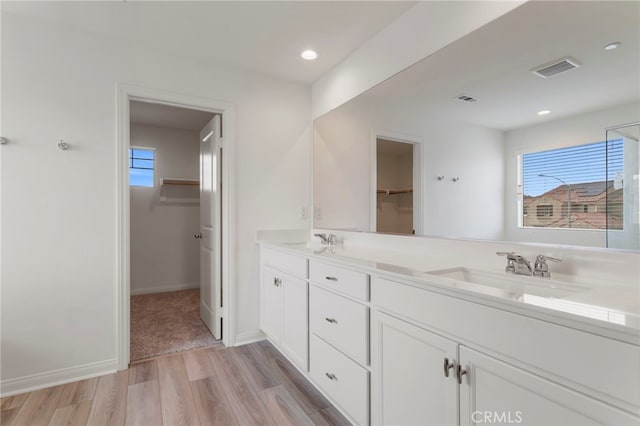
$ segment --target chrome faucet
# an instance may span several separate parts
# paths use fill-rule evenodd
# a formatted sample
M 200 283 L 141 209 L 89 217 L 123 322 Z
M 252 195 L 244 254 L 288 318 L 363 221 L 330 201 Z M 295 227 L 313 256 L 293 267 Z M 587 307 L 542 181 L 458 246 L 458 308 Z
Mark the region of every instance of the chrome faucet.
M 529 261 L 524 257 L 514 252 L 497 252 L 495 253 L 502 256 L 506 256 L 507 260 L 507 265 L 505 269 L 506 272 L 521 275 L 533 276 L 533 270 Z
M 332 234 L 328 234 L 322 233 L 322 234 L 318 233 L 313 235 L 321 239 L 321 243 L 324 245 L 335 246 L 337 242 L 337 238 L 336 235 Z
M 521 275 L 541 277 L 546 278 L 550 278 L 551 274 L 548 268 L 547 261 L 557 262 L 561 262 L 561 259 L 543 255 L 537 255 L 533 268 L 531 267 L 531 263 L 524 257 L 514 252 L 496 252 L 496 254 L 507 257 L 507 265 L 505 269 L 506 272 Z

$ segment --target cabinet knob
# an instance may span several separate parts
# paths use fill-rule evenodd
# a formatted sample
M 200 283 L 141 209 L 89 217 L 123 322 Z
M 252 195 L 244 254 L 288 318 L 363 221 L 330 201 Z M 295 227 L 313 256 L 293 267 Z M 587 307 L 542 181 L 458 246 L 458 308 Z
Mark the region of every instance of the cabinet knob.
M 275 277 L 274 278 L 274 286 L 279 287 L 281 286 L 282 282 L 281 278 Z
M 449 360 L 446 356 L 444 359 L 443 371 L 444 369 L 444 375 L 445 377 L 449 377 L 449 370 L 454 368 L 455 366 L 455 362 L 449 362 Z
M 456 372 L 456 376 L 458 384 L 462 384 L 462 376 L 467 374 L 467 370 L 464 369 L 460 366 L 462 365 L 457 365 Z
M 328 377 L 330 380 L 337 381 L 337 378 L 335 374 L 331 373 L 325 373 L 326 377 Z
M 203 238 L 202 237 L 202 233 L 196 233 L 195 235 L 194 233 L 194 238 L 199 239 Z
M 337 324 L 337 320 L 333 318 L 326 317 L 325 320 L 330 323 L 335 324 Z
M 336 277 L 332 276 L 326 276 L 325 279 L 327 280 L 334 281 L 338 281 L 338 279 Z

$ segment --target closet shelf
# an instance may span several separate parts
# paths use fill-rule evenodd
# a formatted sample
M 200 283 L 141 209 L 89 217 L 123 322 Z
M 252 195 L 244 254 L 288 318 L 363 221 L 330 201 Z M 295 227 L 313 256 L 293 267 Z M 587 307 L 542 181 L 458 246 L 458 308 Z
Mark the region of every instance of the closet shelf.
M 197 179 L 184 179 L 168 178 L 164 178 L 162 179 L 161 180 L 161 185 L 172 185 L 193 186 L 199 186 L 200 184 L 199 180 Z
M 376 192 L 379 194 L 393 195 L 396 194 L 412 193 L 413 192 L 413 188 L 394 188 L 396 189 L 388 188 L 378 188 Z

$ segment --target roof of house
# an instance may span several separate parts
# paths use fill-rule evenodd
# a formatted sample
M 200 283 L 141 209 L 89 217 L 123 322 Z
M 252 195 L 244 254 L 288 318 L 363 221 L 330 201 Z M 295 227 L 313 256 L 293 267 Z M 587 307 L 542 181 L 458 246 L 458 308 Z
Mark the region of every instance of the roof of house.
M 611 194 L 617 191 L 613 186 L 613 181 L 598 181 L 594 182 L 575 183 L 570 184 L 571 192 L 571 203 L 581 203 L 593 201 L 598 201 L 605 197 L 607 193 Z M 558 201 L 565 202 L 567 201 L 567 189 L 566 185 L 560 185 L 538 196 L 525 196 L 524 200 L 529 204 L 538 199 L 545 197 L 550 197 Z

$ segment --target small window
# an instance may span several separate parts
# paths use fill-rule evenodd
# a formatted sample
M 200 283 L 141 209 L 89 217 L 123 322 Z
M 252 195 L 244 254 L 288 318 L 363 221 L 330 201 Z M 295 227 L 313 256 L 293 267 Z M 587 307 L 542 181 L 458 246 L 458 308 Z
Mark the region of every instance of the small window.
M 540 217 L 549 217 L 553 216 L 553 205 L 538 205 L 537 208 L 537 216 Z
M 154 187 L 155 152 L 153 148 L 132 147 L 129 150 L 129 164 L 130 186 L 141 187 Z

